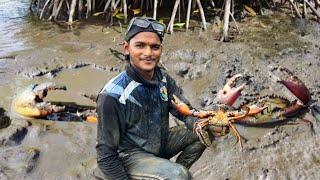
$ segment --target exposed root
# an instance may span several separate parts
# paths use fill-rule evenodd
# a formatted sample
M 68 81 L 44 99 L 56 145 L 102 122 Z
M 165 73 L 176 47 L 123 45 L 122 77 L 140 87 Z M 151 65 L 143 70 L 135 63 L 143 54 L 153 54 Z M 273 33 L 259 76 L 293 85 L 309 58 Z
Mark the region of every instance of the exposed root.
M 220 40 L 221 41 L 228 41 L 228 34 L 229 22 L 230 10 L 231 4 L 231 0 L 225 0 L 224 18 L 223 24 L 224 22 L 223 30 L 223 34 Z
M 210 18 L 217 16 L 221 16 L 221 11 L 218 9 L 224 8 L 223 28 L 221 41 L 228 41 L 229 22 L 230 16 L 234 22 L 239 33 L 241 32 L 236 22 L 236 19 L 244 17 L 244 7 L 250 7 L 253 14 L 262 13 L 262 8 L 270 9 L 273 8 L 277 9 L 277 4 L 272 0 L 242 0 L 238 1 L 226 0 L 214 1 L 210 0 L 206 1 L 196 0 L 141 0 L 137 1 L 121 0 L 30 0 L 30 11 L 41 19 L 46 19 L 52 21 L 65 21 L 71 30 L 75 19 L 80 20 L 84 18 L 87 19 L 93 16 L 103 15 L 111 26 L 116 19 L 115 24 L 125 24 L 134 16 L 140 16 L 144 14 L 147 16 L 152 16 L 154 19 L 165 20 L 165 18 L 158 18 L 158 14 L 163 12 L 172 11 L 170 21 L 163 23 L 168 23 L 168 27 L 167 32 L 173 33 L 173 28 L 175 24 L 175 21 L 185 18 L 186 31 L 188 31 L 190 24 L 190 18 L 201 19 L 202 29 L 207 30 L 206 16 Z M 304 0 L 300 1 L 296 0 L 284 0 L 279 6 L 285 6 L 287 1 L 287 7 L 290 6 L 297 17 L 302 18 L 302 17 L 311 19 L 315 17 L 320 20 L 320 12 L 318 8 L 320 7 L 320 0 Z M 215 8 L 213 12 L 208 10 L 214 8 Z M 304 10 L 300 12 L 301 8 Z M 177 26 L 182 26 L 181 24 Z

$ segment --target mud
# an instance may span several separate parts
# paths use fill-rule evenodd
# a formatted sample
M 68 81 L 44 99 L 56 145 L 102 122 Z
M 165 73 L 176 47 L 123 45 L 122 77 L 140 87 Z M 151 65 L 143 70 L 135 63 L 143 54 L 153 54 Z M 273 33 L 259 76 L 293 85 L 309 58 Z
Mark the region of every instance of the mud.
M 6 114 L 5 110 L 2 108 L 0 108 L 0 129 L 5 128 L 9 126 L 10 126 L 11 122 L 11 120 Z
M 281 13 L 274 13 L 273 15 L 250 18 L 239 24 L 242 34 L 235 36 L 232 42 L 226 43 L 214 41 L 214 27 L 210 27 L 208 32 L 196 31 L 186 33 L 182 32 L 177 32 L 172 35 L 167 35 L 164 41 L 164 50 L 162 58 L 162 65 L 175 78 L 194 107 L 201 109 L 208 109 L 214 103 L 213 99 L 228 77 L 241 72 L 245 77 L 240 81 L 248 84 L 243 95 L 235 106 L 239 105 L 244 97 L 257 93 L 262 95 L 274 93 L 295 100 L 287 89 L 273 81 L 269 75 L 269 71 L 272 67 L 279 66 L 287 67 L 297 75 L 310 89 L 315 103 L 319 105 L 320 49 L 319 35 L 320 31 L 320 25 L 314 22 L 294 19 Z M 14 58 L 0 59 L 0 87 L 0 106 L 5 108 L 10 113 L 11 100 L 29 84 L 48 81 L 64 84 L 69 88 L 67 92 L 51 92 L 45 100 L 60 102 L 71 102 L 82 105 L 91 106 L 96 105 L 92 101 L 82 97 L 82 94 L 97 94 L 107 81 L 124 69 L 125 63 L 120 56 L 115 56 L 115 52 L 121 52 L 121 44 L 125 30 L 118 27 L 106 28 L 100 24 L 77 24 L 76 31 L 67 31 L 53 24 L 35 26 L 36 22 L 32 22 L 23 27 L 21 31 L 17 36 L 26 42 L 24 50 L 16 51 L 3 55 Z M 217 138 L 211 147 L 207 148 L 203 155 L 190 169 L 195 179 L 319 179 L 320 154 L 319 143 L 319 113 L 315 111 L 314 116 L 307 112 L 303 117 L 313 122 L 315 132 L 311 134 L 310 127 L 306 124 L 278 124 L 266 127 L 252 127 L 237 125 L 238 131 L 247 139 L 242 152 L 236 143 L 236 139 L 233 133 L 221 138 Z M 6 177 L 13 180 L 19 176 L 26 179 L 91 179 L 90 172 L 96 166 L 95 157 L 96 125 L 83 122 L 59 122 L 38 120 L 19 120 L 12 117 L 12 123 L 8 128 L 0 129 L 1 137 L 1 142 L 0 148 L 4 150 L 8 148 L 18 149 L 24 146 L 35 148 L 40 151 L 40 156 L 33 158 L 23 158 L 15 163 L 23 162 L 27 159 L 38 159 L 31 162 L 32 168 L 15 173 L 9 173 L 0 168 L 0 177 Z M 9 138 L 14 134 L 18 133 L 20 138 Z M 21 121 L 24 125 L 14 125 Z M 176 124 L 171 120 L 171 126 Z

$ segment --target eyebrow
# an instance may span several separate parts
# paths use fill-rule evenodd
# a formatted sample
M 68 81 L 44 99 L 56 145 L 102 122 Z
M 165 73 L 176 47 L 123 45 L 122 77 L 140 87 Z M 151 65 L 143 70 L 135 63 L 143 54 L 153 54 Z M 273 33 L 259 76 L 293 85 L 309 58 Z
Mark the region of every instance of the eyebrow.
M 137 41 L 133 43 L 136 44 L 148 44 L 142 41 Z M 161 43 L 153 43 L 150 45 L 159 45 L 160 47 Z

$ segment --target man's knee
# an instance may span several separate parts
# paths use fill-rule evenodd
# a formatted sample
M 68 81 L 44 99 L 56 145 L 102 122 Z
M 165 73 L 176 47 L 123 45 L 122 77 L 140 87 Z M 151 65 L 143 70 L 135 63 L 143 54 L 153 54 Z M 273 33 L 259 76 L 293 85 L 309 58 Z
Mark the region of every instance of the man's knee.
M 174 171 L 173 176 L 174 176 L 173 179 L 189 180 L 192 179 L 191 173 L 190 173 L 188 169 L 181 165 L 178 165 Z

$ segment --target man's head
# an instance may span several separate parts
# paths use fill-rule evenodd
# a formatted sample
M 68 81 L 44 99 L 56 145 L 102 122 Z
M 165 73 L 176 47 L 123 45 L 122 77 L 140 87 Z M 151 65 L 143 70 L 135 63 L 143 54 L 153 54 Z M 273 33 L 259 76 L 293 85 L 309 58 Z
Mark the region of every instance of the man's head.
M 159 61 L 162 51 L 162 42 L 164 34 L 165 26 L 162 24 L 150 18 L 133 18 L 130 22 L 128 28 L 125 39 L 124 48 L 125 54 L 130 56 L 130 63 L 141 72 L 151 72 L 155 67 Z

